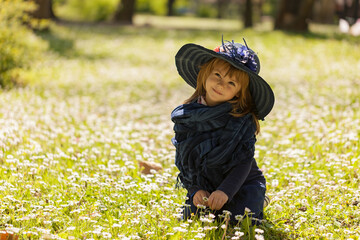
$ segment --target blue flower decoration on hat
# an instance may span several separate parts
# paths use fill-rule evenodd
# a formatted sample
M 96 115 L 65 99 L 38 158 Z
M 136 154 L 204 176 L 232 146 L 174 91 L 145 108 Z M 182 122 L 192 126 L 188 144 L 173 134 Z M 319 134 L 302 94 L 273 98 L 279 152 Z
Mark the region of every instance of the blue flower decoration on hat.
M 244 39 L 245 45 L 245 46 L 238 43 L 234 43 L 234 41 L 231 42 L 227 41 L 224 45 L 223 41 L 221 46 L 215 48 L 214 51 L 220 54 L 226 55 L 227 56 L 234 60 L 234 61 L 242 64 L 254 72 L 257 73 L 257 63 L 255 59 L 255 53 L 247 47 L 245 40 Z

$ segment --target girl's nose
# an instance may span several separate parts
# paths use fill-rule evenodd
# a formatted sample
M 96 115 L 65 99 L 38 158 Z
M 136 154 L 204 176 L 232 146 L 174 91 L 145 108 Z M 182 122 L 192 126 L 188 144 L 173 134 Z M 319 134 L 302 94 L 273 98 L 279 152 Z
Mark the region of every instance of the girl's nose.
M 224 81 L 223 80 L 219 80 L 217 84 L 222 87 L 224 86 Z

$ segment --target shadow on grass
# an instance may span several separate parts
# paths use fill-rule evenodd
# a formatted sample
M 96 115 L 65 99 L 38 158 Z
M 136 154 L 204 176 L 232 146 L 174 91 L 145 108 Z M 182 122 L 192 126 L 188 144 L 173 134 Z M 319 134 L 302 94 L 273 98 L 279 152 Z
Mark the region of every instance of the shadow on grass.
M 242 28 L 239 21 L 239 27 L 223 28 L 219 28 L 219 24 L 211 25 L 211 23 L 202 22 L 200 23 L 195 20 L 193 25 L 183 24 L 181 20 L 175 23 L 170 20 L 167 22 L 167 18 L 164 18 L 161 24 L 152 22 L 151 19 L 136 25 L 132 25 L 110 22 L 90 22 L 72 21 L 61 19 L 57 19 L 56 24 L 69 29 L 74 29 L 78 33 L 88 35 L 89 33 L 114 38 L 118 37 L 131 40 L 134 37 L 143 37 L 159 40 L 166 38 L 173 38 L 189 42 L 196 41 L 196 38 L 202 38 L 207 35 L 217 37 L 222 35 L 227 36 L 231 36 L 235 34 L 243 33 L 247 35 L 268 36 L 277 32 L 292 37 L 299 37 L 307 39 L 324 40 L 330 39 L 340 41 L 346 41 L 352 44 L 360 44 L 360 39 L 346 34 L 339 33 L 336 25 L 327 25 L 313 24 L 310 32 L 302 32 L 274 30 L 269 22 L 265 22 L 257 25 L 253 28 L 246 29 Z M 87 53 L 79 51 L 74 45 L 76 41 L 75 36 L 64 36 L 52 30 L 45 32 L 39 32 L 38 35 L 49 43 L 50 50 L 58 54 L 63 57 L 72 58 L 83 58 L 91 60 L 106 58 L 107 56 L 102 53 Z
M 145 42 L 149 40 L 152 41 L 163 41 L 166 39 L 176 39 L 177 44 L 194 42 L 194 43 L 203 41 L 204 38 L 209 39 L 218 39 L 219 43 L 223 34 L 225 39 L 232 36 L 240 34 L 247 37 L 254 36 L 263 36 L 265 37 L 274 33 L 273 31 L 254 31 L 251 29 L 240 29 L 237 31 L 226 29 L 220 31 L 217 29 L 201 29 L 194 27 L 176 27 L 148 25 L 133 25 L 135 26 L 107 23 L 71 23 L 67 22 L 65 23 L 58 23 L 63 27 L 74 30 L 81 35 L 85 36 L 89 33 L 96 35 L 100 38 L 113 39 L 121 39 L 121 43 L 127 44 L 127 42 L 131 43 L 135 39 L 141 39 Z
M 91 54 L 82 52 L 77 49 L 75 45 L 76 39 L 74 39 L 67 37 L 60 36 L 59 33 L 54 32 L 50 30 L 45 30 L 47 31 L 35 31 L 35 34 L 39 37 L 47 42 L 48 42 L 49 47 L 49 51 L 55 53 L 61 57 L 67 58 L 70 59 L 79 59 L 94 60 L 103 59 L 107 57 L 106 55 L 99 53 L 95 53 Z
M 340 33 L 336 25 L 329 25 L 310 23 L 310 32 L 302 32 L 274 30 L 272 24 L 274 20 L 268 20 L 256 25 L 254 28 L 245 29 L 241 27 L 240 20 L 238 27 L 224 28 L 219 28 L 218 24 L 212 25 L 210 21 L 208 23 L 205 21 L 198 22 L 194 19 L 194 25 L 184 24 L 181 18 L 175 23 L 171 17 L 167 18 L 165 17 L 161 19 L 161 24 L 155 22 L 156 17 L 147 16 L 148 20 L 136 25 L 132 25 L 110 22 L 96 22 L 74 21 L 58 18 L 55 23 L 62 26 L 70 29 L 74 29 L 78 32 L 83 33 L 90 33 L 112 37 L 128 38 L 145 36 L 145 37 L 154 39 L 175 38 L 180 40 L 191 41 L 197 38 L 202 38 L 206 35 L 215 36 L 230 36 L 243 32 L 248 35 L 266 36 L 273 33 L 278 32 L 288 36 L 324 40 L 330 39 L 338 41 L 346 41 L 352 44 L 360 44 L 360 38 Z M 107 57 L 100 53 L 93 54 L 79 52 L 74 46 L 76 39 L 66 38 L 58 34 L 49 32 L 41 33 L 41 31 L 38 35 L 49 42 L 50 50 L 64 57 L 73 58 L 99 59 Z
M 61 25 L 70 28 L 74 28 L 78 31 L 83 32 L 87 32 L 91 31 L 92 33 L 100 35 L 105 35 L 109 36 L 114 37 L 118 36 L 122 38 L 129 38 L 145 36 L 153 39 L 158 40 L 166 38 L 173 37 L 177 39 L 188 38 L 194 38 L 203 36 L 209 34 L 219 35 L 219 29 L 202 29 L 196 28 L 174 27 L 166 27 L 147 24 L 145 25 L 126 25 L 110 23 L 82 23 L 60 22 Z M 222 30 L 221 33 L 233 33 L 233 30 Z
M 306 32 L 289 31 L 266 29 L 268 30 L 256 30 L 256 28 L 245 29 L 240 27 L 236 30 L 232 29 L 219 29 L 214 26 L 213 28 L 208 26 L 203 29 L 199 27 L 173 26 L 158 26 L 155 24 L 131 25 L 127 25 L 105 22 L 96 23 L 92 22 L 81 22 L 59 21 L 56 23 L 65 27 L 74 28 L 78 31 L 83 32 L 91 32 L 100 35 L 105 35 L 114 37 L 119 36 L 123 38 L 128 38 L 145 36 L 154 39 L 162 39 L 171 37 L 178 39 L 183 39 L 189 41 L 193 39 L 205 37 L 203 35 L 218 36 L 223 34 L 228 36 L 244 32 L 247 34 L 253 34 L 266 36 L 279 31 L 285 35 L 296 37 L 302 37 L 307 39 L 322 40 L 330 39 L 340 41 L 346 41 L 352 44 L 360 44 L 360 38 L 345 34 L 340 33 L 335 30 L 334 26 L 325 26 L 319 27 L 326 30 L 317 31 L 317 30 Z M 54 49 L 57 50 L 56 45 Z
M 49 46 L 49 50 L 56 53 L 61 56 L 69 56 L 73 54 L 74 46 L 74 40 L 72 39 L 63 38 L 57 35 L 52 33 L 50 29 L 46 31 L 37 31 L 35 32 L 37 36 L 48 42 Z
M 336 31 L 322 32 L 311 31 L 307 32 L 288 31 L 282 30 L 275 30 L 285 34 L 292 37 L 302 37 L 308 39 L 321 40 L 325 40 L 330 39 L 340 41 L 344 41 L 348 42 L 352 44 L 360 44 L 360 38 L 358 37 L 352 36 L 348 34 L 344 34 Z

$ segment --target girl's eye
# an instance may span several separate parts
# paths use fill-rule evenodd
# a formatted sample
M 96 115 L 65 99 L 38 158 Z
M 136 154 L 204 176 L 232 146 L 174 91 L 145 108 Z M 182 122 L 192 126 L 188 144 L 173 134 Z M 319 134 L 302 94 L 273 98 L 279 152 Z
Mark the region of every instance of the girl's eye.
M 215 73 L 216 76 L 220 78 L 221 78 L 221 75 L 219 73 Z
M 230 85 L 235 86 L 235 83 L 233 82 L 229 82 Z

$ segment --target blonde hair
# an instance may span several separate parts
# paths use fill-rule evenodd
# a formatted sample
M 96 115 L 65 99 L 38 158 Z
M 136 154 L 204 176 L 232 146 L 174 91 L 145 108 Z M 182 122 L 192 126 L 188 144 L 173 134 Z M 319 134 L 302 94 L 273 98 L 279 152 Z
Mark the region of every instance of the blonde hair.
M 254 112 L 255 108 L 249 88 L 249 75 L 245 72 L 236 68 L 227 62 L 221 59 L 217 58 L 213 58 L 208 62 L 200 66 L 200 70 L 197 77 L 197 85 L 195 91 L 190 98 L 183 103 L 190 103 L 197 99 L 201 96 L 205 96 L 206 92 L 205 88 L 206 80 L 215 67 L 216 66 L 223 69 L 229 77 L 237 80 L 240 86 L 240 91 L 236 94 L 239 97 L 235 97 L 229 101 L 232 104 L 233 108 L 230 114 L 236 117 L 241 117 L 249 113 L 253 114 L 253 118 L 256 125 L 256 134 L 260 133 L 260 126 L 259 121 L 256 116 Z

